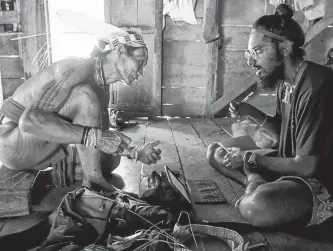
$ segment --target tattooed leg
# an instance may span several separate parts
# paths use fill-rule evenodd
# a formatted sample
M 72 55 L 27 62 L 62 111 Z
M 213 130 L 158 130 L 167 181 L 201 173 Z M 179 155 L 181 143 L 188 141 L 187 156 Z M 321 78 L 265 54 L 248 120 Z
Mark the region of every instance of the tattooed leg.
M 96 148 L 88 147 L 81 144 L 76 145 L 78 153 L 83 171 L 83 184 L 90 187 L 94 185 L 97 185 L 102 188 L 107 190 L 114 191 L 115 190 L 114 186 L 110 183 L 109 177 L 104 173 L 106 168 L 109 172 L 116 167 L 114 167 L 109 165 L 117 164 L 109 161 L 110 155 L 107 154 Z M 87 87 L 83 87 L 75 93 L 78 98 L 72 98 L 72 104 L 79 108 L 76 112 L 75 118 L 73 120 L 73 124 L 75 124 L 83 126 L 96 127 L 100 128 L 103 115 L 103 111 L 99 102 L 98 97 L 93 89 L 88 86 Z

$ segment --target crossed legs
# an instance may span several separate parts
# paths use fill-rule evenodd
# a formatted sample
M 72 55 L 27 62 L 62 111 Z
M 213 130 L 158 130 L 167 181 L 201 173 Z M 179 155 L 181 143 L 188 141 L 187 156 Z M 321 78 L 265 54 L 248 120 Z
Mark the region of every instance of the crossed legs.
M 312 193 L 309 187 L 302 181 L 290 180 L 279 180 L 272 182 L 266 182 L 265 179 L 258 174 L 248 173 L 246 176 L 242 173 L 238 171 L 233 171 L 227 168 L 222 165 L 223 157 L 225 155 L 218 143 L 214 143 L 207 148 L 207 159 L 211 166 L 227 177 L 238 180 L 238 181 L 246 186 L 245 192 L 243 196 L 235 205 L 240 211 L 243 217 L 251 224 L 255 226 L 266 227 L 280 226 L 286 224 L 296 221 L 301 222 L 306 225 L 311 218 L 313 203 Z

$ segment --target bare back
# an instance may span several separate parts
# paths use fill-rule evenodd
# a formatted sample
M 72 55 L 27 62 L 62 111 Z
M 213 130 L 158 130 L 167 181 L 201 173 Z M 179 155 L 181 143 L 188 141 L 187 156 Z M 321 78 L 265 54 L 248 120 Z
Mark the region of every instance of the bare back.
M 94 60 L 88 59 L 84 60 L 72 59 L 68 59 L 56 63 L 33 77 L 20 86 L 15 92 L 12 98 L 27 109 L 39 109 L 57 114 L 64 119 L 71 122 L 75 114 L 75 104 L 79 103 L 81 93 L 86 94 L 90 92 L 95 92 L 99 99 L 90 100 L 90 102 L 86 102 L 82 109 L 89 109 L 89 105 L 96 105 L 100 107 L 105 119 L 103 119 L 104 123 L 104 127 L 108 126 L 108 116 L 107 112 L 108 95 L 101 90 L 93 81 Z M 5 118 L 0 126 L 0 160 L 7 166 L 11 168 L 20 169 L 31 168 L 35 165 L 43 161 L 54 153 L 59 148 L 59 144 L 51 143 L 41 139 L 34 135 L 22 132 L 17 123 L 14 123 Z

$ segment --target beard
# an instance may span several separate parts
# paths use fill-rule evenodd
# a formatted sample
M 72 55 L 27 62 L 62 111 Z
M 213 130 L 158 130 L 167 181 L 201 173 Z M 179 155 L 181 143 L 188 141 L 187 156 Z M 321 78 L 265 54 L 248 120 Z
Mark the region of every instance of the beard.
M 279 83 L 279 81 L 284 79 L 284 65 L 282 64 L 277 66 L 276 66 L 270 74 L 262 78 L 260 78 L 260 80 L 257 85 L 258 85 L 258 89 L 259 88 L 266 91 L 274 91 Z

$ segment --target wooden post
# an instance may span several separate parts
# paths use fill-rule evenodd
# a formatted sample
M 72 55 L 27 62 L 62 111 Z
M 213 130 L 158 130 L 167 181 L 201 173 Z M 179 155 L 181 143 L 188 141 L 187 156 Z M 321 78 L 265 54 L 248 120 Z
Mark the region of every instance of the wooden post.
M 24 36 L 40 34 L 46 34 L 46 21 L 44 5 L 44 1 L 36 0 L 20 0 L 20 8 L 21 12 L 20 15 L 22 30 Z M 36 74 L 39 70 L 38 64 L 32 64 L 33 59 L 37 54 L 39 50 L 44 44 L 47 40 L 47 36 L 39 36 L 37 37 L 33 37 L 21 40 L 21 51 L 20 53 L 23 60 L 23 63 L 25 79 L 27 79 Z
M 219 0 L 205 0 L 204 3 L 203 31 L 204 40 L 207 44 L 205 49 L 207 57 L 207 63 L 206 74 L 207 78 L 205 92 L 205 101 L 204 105 L 205 109 L 205 117 L 209 116 L 209 108 L 212 103 L 216 100 L 218 79 L 218 58 L 219 52 L 218 50 L 220 33 L 219 35 Z
M 155 39 L 154 44 L 155 42 L 154 51 L 154 73 L 153 94 L 154 100 L 153 104 L 157 109 L 155 116 L 157 115 L 157 116 L 161 115 L 162 107 L 161 95 L 162 87 L 162 46 L 163 40 L 162 42 L 163 16 L 163 0 L 155 0 Z
M 1 68 L 1 64 L 0 66 L 0 107 L 1 107 L 4 100 L 3 87 L 2 79 Z
M 211 116 L 212 116 L 217 113 L 223 109 L 228 105 L 235 99 L 257 83 L 258 80 L 255 74 L 252 74 L 243 81 L 236 85 L 236 87 L 232 89 L 232 90 L 224 95 L 215 102 L 208 107 L 207 109 L 207 113 Z

